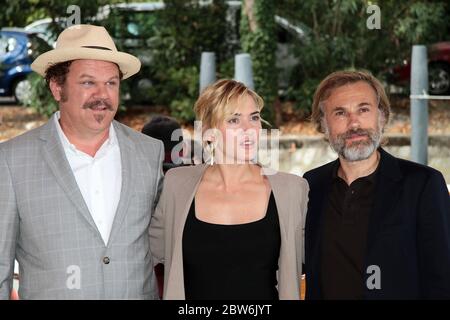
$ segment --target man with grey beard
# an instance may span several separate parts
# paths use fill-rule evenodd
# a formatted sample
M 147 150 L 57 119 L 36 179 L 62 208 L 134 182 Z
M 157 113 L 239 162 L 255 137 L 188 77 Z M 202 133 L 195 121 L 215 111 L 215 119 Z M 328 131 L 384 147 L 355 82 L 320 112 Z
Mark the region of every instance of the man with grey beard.
M 312 119 L 329 142 L 332 148 L 340 156 L 337 160 L 308 172 L 304 176 L 308 181 L 310 189 L 305 231 L 305 253 L 306 299 L 450 299 L 450 204 L 448 191 L 442 174 L 432 168 L 394 157 L 380 147 L 383 143 L 382 133 L 390 117 L 390 105 L 382 84 L 367 71 L 340 71 L 331 74 L 322 81 L 315 92 L 312 110 Z
M 8 299 L 11 293 L 15 259 L 18 263 L 20 276 L 19 291 L 20 299 L 159 299 L 150 248 L 148 227 L 162 184 L 162 161 L 165 153 L 162 142 L 139 133 L 114 120 L 119 104 L 119 83 L 140 71 L 141 63 L 136 57 L 118 50 L 105 28 L 91 25 L 75 25 L 64 30 L 58 37 L 56 48 L 37 57 L 31 66 L 33 70 L 45 78 L 59 109 L 45 125 L 0 144 L 0 299 Z

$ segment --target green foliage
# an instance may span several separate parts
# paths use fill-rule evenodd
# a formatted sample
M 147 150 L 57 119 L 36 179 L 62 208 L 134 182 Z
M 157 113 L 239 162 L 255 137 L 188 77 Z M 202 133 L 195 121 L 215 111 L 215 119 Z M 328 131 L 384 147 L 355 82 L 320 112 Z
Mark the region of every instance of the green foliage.
M 179 0 L 169 0 L 165 2 L 166 8 L 161 15 L 160 25 L 152 42 L 154 46 L 155 75 L 155 93 L 154 102 L 169 105 L 173 115 L 184 121 L 190 121 L 194 119 L 193 106 L 198 96 L 200 56 L 203 51 L 210 51 L 215 52 L 218 66 L 229 58 L 232 46 L 227 40 L 227 30 L 226 13 L 227 7 L 224 0 L 212 1 L 212 5 L 202 6 L 196 2 Z
M 228 45 L 226 41 L 226 13 L 227 7 L 224 0 L 218 0 L 212 1 L 211 5 L 203 6 L 194 1 L 174 0 L 165 1 L 166 8 L 162 11 L 161 18 L 161 27 L 158 31 L 160 44 L 166 52 L 162 52 L 158 57 L 164 62 L 174 65 L 184 65 L 199 61 L 201 52 L 206 51 L 213 51 L 217 53 L 219 60 L 225 54 Z
M 89 0 L 17 0 L 13 1 L 8 1 L 7 5 L 3 5 L 0 11 L 0 26 L 5 27 L 22 27 L 38 19 L 49 17 L 53 18 L 70 16 L 72 14 L 67 12 L 68 7 L 72 5 L 76 5 L 80 7 L 81 18 L 81 22 L 87 23 L 97 13 L 97 9 L 101 6 L 114 3 L 127 2 L 122 0 L 99 0 L 95 1 Z M 58 28 L 56 24 L 54 28 Z
M 410 43 L 430 42 L 439 41 L 443 35 L 449 35 L 443 32 L 446 29 L 441 27 L 447 25 L 449 17 L 445 12 L 446 8 L 445 6 L 450 7 L 449 3 L 438 2 L 433 4 L 422 2 L 414 3 L 406 9 L 406 15 L 398 21 L 394 28 L 394 33 L 398 38 L 403 38 Z
M 172 116 L 185 120 L 191 120 L 195 118 L 195 115 L 193 111 L 193 101 L 192 97 L 196 97 L 198 95 L 199 71 L 198 67 L 194 65 L 194 66 L 187 67 L 178 69 L 174 68 L 170 68 L 168 72 L 170 79 L 171 84 L 182 88 L 186 94 L 182 95 L 179 94 L 174 97 L 170 103 L 170 107 Z M 177 90 L 174 88 L 174 92 Z
M 49 117 L 56 111 L 58 110 L 58 104 L 53 98 L 47 85 L 43 77 L 42 77 L 36 73 L 32 73 L 28 76 L 31 86 L 31 92 L 30 99 L 24 103 L 26 106 L 31 108 L 40 114 Z
M 301 26 L 306 33 L 306 39 L 295 41 L 293 51 L 299 62 L 292 75 L 286 98 L 296 100 L 298 108 L 309 109 L 313 93 L 320 80 L 333 71 L 351 68 L 362 68 L 370 70 L 377 76 L 382 76 L 389 67 L 410 56 L 412 44 L 427 44 L 448 39 L 450 7 L 448 1 L 411 0 L 407 1 L 381 0 L 374 2 L 367 0 L 337 0 L 331 1 L 301 0 L 254 0 L 253 14 L 258 28 L 250 30 L 248 15 L 242 14 L 236 26 L 240 31 L 242 51 L 252 54 L 256 91 L 265 98 L 266 105 L 264 117 L 270 121 L 273 117 L 272 107 L 277 98 L 277 71 L 275 65 L 276 37 L 274 13 L 286 18 L 295 25 Z M 230 42 L 230 34 L 239 33 L 226 22 L 226 0 L 214 0 L 211 5 L 203 6 L 196 1 L 176 0 L 166 0 L 166 7 L 156 21 L 143 17 L 138 24 L 147 25 L 144 42 L 145 52 L 139 52 L 116 41 L 118 49 L 137 55 L 141 60 L 148 59 L 149 63 L 143 63 L 142 71 L 153 83 L 144 100 L 169 106 L 174 115 L 185 121 L 193 120 L 192 107 L 198 95 L 199 70 L 201 51 L 212 51 L 217 54 L 218 78 L 233 77 L 234 54 L 240 48 L 239 37 Z M 14 26 L 20 27 L 44 17 L 68 17 L 67 9 L 68 5 L 78 5 L 81 9 L 81 23 L 88 23 L 102 5 L 129 1 L 119 0 L 18 0 L 8 2 L 0 12 L 0 27 Z M 43 80 L 37 76 L 32 76 L 34 96 L 31 106 L 43 114 L 50 114 L 57 107 Z M 377 4 L 381 10 L 381 30 L 367 30 L 366 22 L 370 14 L 365 11 L 370 4 Z M 113 17 L 107 28 L 117 37 L 124 31 L 125 20 L 118 20 Z M 132 92 L 137 86 L 131 78 L 121 83 L 121 92 Z M 55 34 L 59 34 L 61 28 L 55 24 Z
M 265 101 L 265 107 L 262 115 L 267 121 L 272 122 L 274 118 L 273 105 L 277 96 L 277 87 L 278 83 L 277 76 L 277 71 L 275 65 L 275 59 L 276 45 L 274 12 L 275 10 L 275 1 L 271 0 L 254 1 L 253 12 L 242 9 L 241 32 L 241 45 L 243 51 L 250 54 L 252 58 L 252 63 L 255 86 L 255 90 L 262 96 Z M 254 26 L 252 26 L 252 21 L 254 21 Z
M 325 76 L 334 71 L 344 69 L 360 68 L 370 70 L 377 76 L 383 78 L 390 66 L 398 64 L 402 60 L 410 57 L 411 48 L 413 44 L 427 44 L 444 40 L 450 29 L 448 22 L 448 14 L 450 5 L 444 1 L 429 1 L 419 0 L 403 1 L 383 0 L 375 2 L 363 0 L 313 1 L 279 0 L 276 12 L 296 23 L 308 26 L 306 41 L 297 44 L 295 51 L 300 60 L 300 66 L 297 71 L 297 84 L 289 90 L 290 97 L 298 101 L 297 107 L 306 109 L 310 108 L 313 93 L 314 89 Z M 370 4 L 377 4 L 381 12 L 381 29 L 369 30 L 365 23 L 371 14 L 366 12 L 367 8 Z

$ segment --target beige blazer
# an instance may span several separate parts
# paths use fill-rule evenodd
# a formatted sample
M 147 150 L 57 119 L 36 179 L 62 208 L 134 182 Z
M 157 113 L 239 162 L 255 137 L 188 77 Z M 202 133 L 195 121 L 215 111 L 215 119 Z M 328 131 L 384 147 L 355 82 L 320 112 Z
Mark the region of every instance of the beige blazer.
M 155 263 L 163 263 L 165 267 L 164 288 L 163 299 L 178 300 L 185 299 L 182 247 L 182 239 L 185 222 L 191 205 L 204 172 L 208 165 L 204 164 L 195 166 L 175 168 L 167 171 L 161 196 L 150 225 L 150 246 Z M 304 226 L 307 209 L 309 187 L 306 180 L 298 176 L 291 174 L 277 172 L 272 175 L 266 175 L 271 186 L 278 212 L 281 237 L 281 243 L 277 274 L 279 299 L 300 299 L 300 280 L 302 272 L 302 262 L 304 258 Z

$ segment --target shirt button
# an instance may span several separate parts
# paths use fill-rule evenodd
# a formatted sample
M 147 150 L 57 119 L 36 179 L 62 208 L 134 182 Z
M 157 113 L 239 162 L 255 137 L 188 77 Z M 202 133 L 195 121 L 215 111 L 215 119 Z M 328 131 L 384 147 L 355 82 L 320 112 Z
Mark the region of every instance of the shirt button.
M 104 265 L 105 264 L 109 264 L 110 262 L 110 258 L 108 257 L 104 257 L 103 260 Z

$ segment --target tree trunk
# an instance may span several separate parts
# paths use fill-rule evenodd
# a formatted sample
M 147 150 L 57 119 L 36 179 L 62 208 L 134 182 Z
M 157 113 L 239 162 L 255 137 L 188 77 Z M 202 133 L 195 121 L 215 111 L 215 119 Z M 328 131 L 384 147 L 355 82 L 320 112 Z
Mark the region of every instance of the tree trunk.
M 249 28 L 251 32 L 256 32 L 258 26 L 255 15 L 254 10 L 254 0 L 244 0 L 244 13 L 247 17 L 249 24 Z

